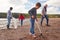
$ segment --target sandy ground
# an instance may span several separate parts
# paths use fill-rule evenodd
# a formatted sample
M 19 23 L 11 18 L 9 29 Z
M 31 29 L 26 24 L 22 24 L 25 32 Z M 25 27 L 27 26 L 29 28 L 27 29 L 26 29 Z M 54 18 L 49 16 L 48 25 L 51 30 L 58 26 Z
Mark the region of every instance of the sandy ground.
M 30 25 L 25 25 L 22 27 L 19 26 L 17 29 L 13 29 L 7 30 L 9 29 L 0 30 L 0 40 L 60 40 L 60 18 L 50 18 L 49 21 L 50 26 L 49 27 L 45 25 L 45 20 L 42 27 L 40 26 L 42 28 L 43 36 L 39 36 L 40 34 L 36 24 L 35 25 L 35 33 L 37 37 L 35 38 L 33 38 L 30 34 L 29 36 L 29 31 Z

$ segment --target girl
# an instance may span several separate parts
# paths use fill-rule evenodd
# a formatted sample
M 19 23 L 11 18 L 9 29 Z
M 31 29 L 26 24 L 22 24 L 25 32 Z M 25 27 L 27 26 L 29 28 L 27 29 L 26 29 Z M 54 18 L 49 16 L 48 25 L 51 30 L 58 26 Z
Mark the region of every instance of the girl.
M 19 17 L 19 22 L 21 19 L 21 28 L 23 25 L 23 21 L 25 18 L 23 14 L 20 14 Z

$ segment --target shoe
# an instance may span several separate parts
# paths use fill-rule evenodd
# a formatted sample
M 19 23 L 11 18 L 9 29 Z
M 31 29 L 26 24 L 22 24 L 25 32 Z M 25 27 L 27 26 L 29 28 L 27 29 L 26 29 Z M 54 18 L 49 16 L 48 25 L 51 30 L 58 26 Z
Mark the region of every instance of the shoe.
M 35 38 L 36 37 L 35 34 L 33 34 L 31 35 Z
M 8 26 L 7 29 L 10 29 Z
M 42 37 L 42 32 L 41 35 Z
M 51 25 L 47 25 L 45 26 L 49 26 Z
M 29 33 L 29 35 L 32 35 L 32 33 Z
M 42 36 L 42 32 L 39 36 L 39 37 Z
M 10 29 L 9 26 L 10 25 L 7 25 L 7 29 Z

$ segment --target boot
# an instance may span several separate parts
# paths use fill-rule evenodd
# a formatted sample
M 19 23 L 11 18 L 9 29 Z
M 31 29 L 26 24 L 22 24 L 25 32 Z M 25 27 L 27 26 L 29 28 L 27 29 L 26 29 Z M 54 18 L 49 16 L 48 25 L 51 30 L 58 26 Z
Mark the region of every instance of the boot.
M 7 25 L 7 29 L 10 29 L 9 26 L 10 25 Z

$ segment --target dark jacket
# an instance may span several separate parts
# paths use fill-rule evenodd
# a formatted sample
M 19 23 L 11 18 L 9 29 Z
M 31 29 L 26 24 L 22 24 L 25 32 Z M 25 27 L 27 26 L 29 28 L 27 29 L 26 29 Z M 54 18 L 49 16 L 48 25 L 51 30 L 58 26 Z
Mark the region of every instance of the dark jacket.
M 30 14 L 30 17 L 32 17 L 32 14 L 35 18 L 36 20 L 37 11 L 36 13 L 36 8 L 35 7 L 31 9 L 31 11 L 30 9 L 28 13 Z

